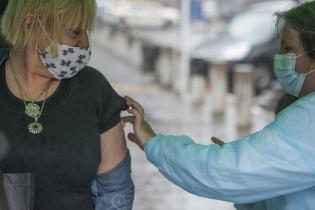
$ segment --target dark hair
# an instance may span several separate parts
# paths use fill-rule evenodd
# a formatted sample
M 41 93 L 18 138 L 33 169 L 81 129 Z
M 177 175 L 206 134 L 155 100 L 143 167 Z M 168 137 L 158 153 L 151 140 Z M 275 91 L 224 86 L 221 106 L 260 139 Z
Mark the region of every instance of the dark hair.
M 6 8 L 8 1 L 9 0 L 0 0 L 0 20 L 1 18 L 1 17 L 3 14 Z M 10 47 L 9 46 L 9 44 L 4 40 L 3 35 L 2 37 L 0 33 L 0 48 Z
M 2 16 L 6 8 L 8 1 L 9 0 L 1 0 L 0 5 L 0 18 Z
M 299 34 L 299 37 L 304 49 L 308 54 L 311 58 L 315 59 L 315 51 L 309 51 L 314 49 L 315 47 L 315 1 L 310 1 L 312 2 L 307 2 L 299 5 L 287 11 L 283 12 L 276 13 L 277 19 L 277 26 L 279 29 L 280 23 L 282 28 L 282 23 L 284 23 L 289 26 L 296 30 Z

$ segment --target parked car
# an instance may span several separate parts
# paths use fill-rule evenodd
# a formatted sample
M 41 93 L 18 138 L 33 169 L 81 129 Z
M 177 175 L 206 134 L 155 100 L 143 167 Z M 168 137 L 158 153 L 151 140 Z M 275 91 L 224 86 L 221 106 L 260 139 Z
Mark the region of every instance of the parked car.
M 177 8 L 163 6 L 161 3 L 154 1 L 132 0 L 134 1 L 123 1 L 117 4 L 109 11 L 105 14 L 104 12 L 102 19 L 107 23 L 109 19 L 111 22 L 115 22 L 121 26 L 135 28 L 158 28 L 169 27 L 177 25 L 179 20 L 179 12 Z
M 273 1 L 271 2 L 266 2 L 256 3 L 250 6 L 230 19 L 218 37 L 214 39 L 205 40 L 194 49 L 193 49 L 191 54 L 192 58 L 192 69 L 195 70 L 194 65 L 203 66 L 205 68 L 215 62 L 223 62 L 227 63 L 229 75 L 229 90 L 232 91 L 233 83 L 233 74 L 236 64 L 243 63 L 253 64 L 254 66 L 255 84 L 256 92 L 259 93 L 269 87 L 275 78 L 273 71 L 273 58 L 274 54 L 277 50 L 277 41 L 278 33 L 275 26 L 276 19 L 274 13 L 285 10 L 293 6 L 291 1 Z M 201 65 L 200 62 L 208 64 Z M 205 69 L 203 71 L 206 72 L 209 70 Z M 199 68 L 198 72 L 202 72 Z

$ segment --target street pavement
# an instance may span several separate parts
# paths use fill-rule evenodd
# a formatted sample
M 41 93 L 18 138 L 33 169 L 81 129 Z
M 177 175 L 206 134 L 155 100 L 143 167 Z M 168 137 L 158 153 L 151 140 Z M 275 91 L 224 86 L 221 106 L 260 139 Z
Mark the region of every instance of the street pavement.
M 240 131 L 236 129 L 236 112 L 233 97 L 228 97 L 226 101 L 225 110 L 225 115 L 221 117 L 214 117 L 211 113 L 211 95 L 207 93 L 205 106 L 199 107 L 194 107 L 182 102 L 175 93 L 167 89 L 161 88 L 155 81 L 152 75 L 143 73 L 131 65 L 125 63 L 109 53 L 98 44 L 94 43 L 92 47 L 93 53 L 91 65 L 103 73 L 119 94 L 131 96 L 140 102 L 146 110 L 146 118 L 152 125 L 156 132 L 167 134 L 178 135 L 184 134 L 193 138 L 197 143 L 206 144 L 211 144 L 210 139 L 212 135 L 227 141 L 232 141 L 239 137 L 258 130 L 264 127 L 271 120 L 272 115 L 257 107 L 252 110 L 253 124 L 251 130 Z M 132 157 L 132 164 L 133 178 L 136 188 L 135 195 L 134 210 L 230 210 L 234 209 L 231 203 L 202 198 L 189 194 L 165 179 L 152 164 L 148 162 L 143 152 L 136 146 L 129 142 L 128 144 Z M 130 124 L 126 128 L 126 133 L 131 131 Z

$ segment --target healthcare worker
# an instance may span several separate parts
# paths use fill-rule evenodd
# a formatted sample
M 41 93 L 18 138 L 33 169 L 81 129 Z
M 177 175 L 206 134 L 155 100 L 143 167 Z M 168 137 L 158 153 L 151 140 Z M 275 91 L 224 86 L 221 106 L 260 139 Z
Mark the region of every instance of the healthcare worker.
M 275 55 L 274 66 L 275 75 L 287 93 L 300 98 L 280 112 L 271 123 L 260 131 L 221 146 L 217 144 L 205 145 L 196 144 L 189 136 L 169 136 L 161 134 L 156 134 L 144 119 L 144 111 L 140 104 L 131 98 L 126 97 L 127 103 L 132 108 L 128 111 L 133 115 L 123 118 L 123 121 L 133 123 L 134 133 L 128 134 L 128 138 L 139 145 L 145 152 L 149 161 L 153 163 L 166 178 L 187 191 L 196 195 L 209 198 L 234 202 L 237 209 L 266 210 L 315 210 L 315 204 L 315 59 L 315 2 L 311 1 L 300 5 L 285 12 L 276 14 L 281 27 L 281 46 L 279 52 Z

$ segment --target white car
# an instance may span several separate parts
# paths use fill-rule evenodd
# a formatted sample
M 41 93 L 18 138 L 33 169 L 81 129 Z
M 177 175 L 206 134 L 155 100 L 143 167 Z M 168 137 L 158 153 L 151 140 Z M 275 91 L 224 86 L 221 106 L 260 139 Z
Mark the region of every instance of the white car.
M 147 1 L 124 1 L 116 5 L 111 12 L 111 16 L 106 18 L 113 18 L 121 25 L 133 28 L 158 28 L 169 27 L 174 26 L 178 24 L 179 17 L 179 13 L 178 9 L 170 7 L 166 7 L 161 4 L 157 2 Z

